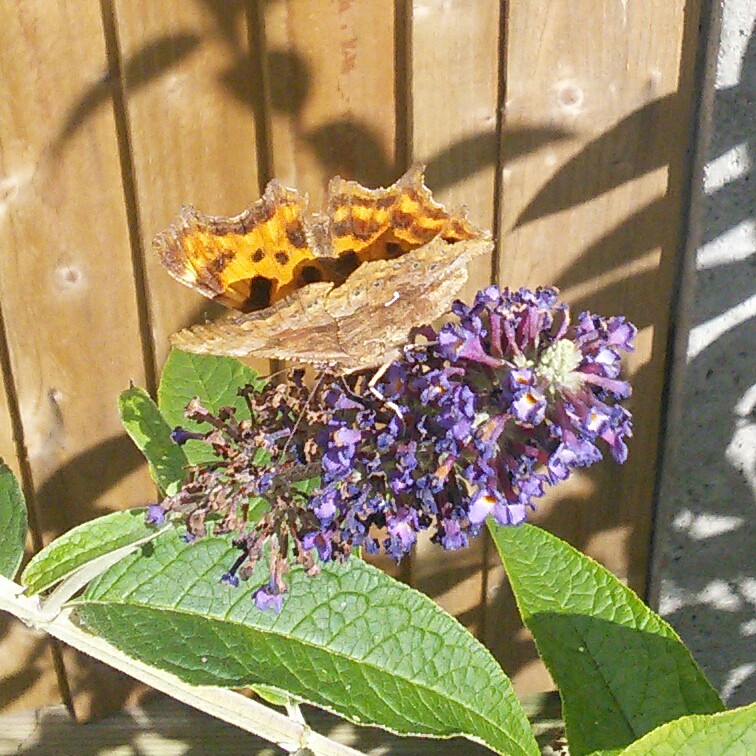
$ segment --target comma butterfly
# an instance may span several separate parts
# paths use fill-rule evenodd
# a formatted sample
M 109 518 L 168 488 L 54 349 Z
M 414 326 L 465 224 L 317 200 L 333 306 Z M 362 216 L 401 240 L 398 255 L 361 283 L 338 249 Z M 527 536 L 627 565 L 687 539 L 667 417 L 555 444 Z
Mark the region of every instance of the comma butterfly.
M 467 279 L 467 262 L 493 249 L 492 238 L 471 224 L 463 213 L 451 213 L 435 202 L 424 183 L 422 167 L 415 166 L 390 187 L 371 190 L 336 176 L 328 186 L 327 213 L 306 216 L 307 197 L 272 180 L 261 198 L 235 217 L 212 217 L 185 206 L 167 229 L 155 237 L 154 248 L 169 273 L 180 282 L 244 314 L 178 331 L 172 338 L 173 345 L 188 352 L 284 359 L 309 364 L 330 364 L 346 372 L 378 365 L 395 357 L 412 328 L 430 322 L 447 311 Z

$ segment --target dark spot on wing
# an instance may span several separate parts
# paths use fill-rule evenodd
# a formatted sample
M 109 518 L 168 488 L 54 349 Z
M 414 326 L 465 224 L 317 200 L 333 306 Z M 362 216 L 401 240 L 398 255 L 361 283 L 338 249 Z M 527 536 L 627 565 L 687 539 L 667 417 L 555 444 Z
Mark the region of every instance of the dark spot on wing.
M 304 284 L 308 284 L 322 281 L 323 277 L 322 271 L 316 265 L 305 265 L 300 272 L 300 279 Z
M 357 254 L 354 250 L 348 250 L 341 254 L 337 259 L 333 261 L 334 280 L 344 280 L 360 266 L 360 260 Z
M 385 243 L 385 247 L 386 255 L 387 259 L 392 259 L 401 256 L 403 252 L 403 249 L 400 243 L 389 241 Z
M 424 216 L 430 219 L 435 220 L 440 220 L 448 218 L 448 213 L 441 207 L 435 207 L 427 205 L 422 208 Z
M 236 253 L 231 250 L 226 250 L 222 252 L 215 258 L 210 261 L 207 266 L 209 271 L 216 276 L 220 274 L 234 258 Z
M 253 261 L 258 263 L 262 261 L 264 259 L 265 255 L 264 251 L 259 248 L 253 253 L 252 258 Z
M 307 247 L 307 240 L 304 227 L 301 221 L 297 220 L 289 223 L 286 228 L 286 234 L 289 241 L 294 247 L 301 249 Z
M 435 230 L 426 228 L 419 224 L 414 224 L 412 225 L 410 230 L 414 237 L 420 240 L 430 241 L 436 234 L 438 232 Z
M 282 251 L 277 251 L 274 255 L 275 260 L 281 265 L 286 265 L 289 261 L 289 256 L 286 252 Z
M 410 227 L 414 221 L 414 217 L 412 214 L 399 210 L 395 210 L 391 215 L 393 226 L 400 229 L 406 229 Z
M 373 221 L 366 219 L 355 217 L 352 220 L 352 231 L 355 237 L 362 240 L 368 239 L 378 230 L 378 226 Z
M 248 281 L 249 289 L 249 293 L 244 302 L 243 307 L 243 312 L 249 312 L 264 309 L 270 305 L 273 289 L 273 281 L 262 276 L 258 276 Z
M 347 236 L 351 234 L 351 226 L 350 222 L 346 221 L 340 221 L 332 224 L 331 228 L 333 235 L 338 237 Z

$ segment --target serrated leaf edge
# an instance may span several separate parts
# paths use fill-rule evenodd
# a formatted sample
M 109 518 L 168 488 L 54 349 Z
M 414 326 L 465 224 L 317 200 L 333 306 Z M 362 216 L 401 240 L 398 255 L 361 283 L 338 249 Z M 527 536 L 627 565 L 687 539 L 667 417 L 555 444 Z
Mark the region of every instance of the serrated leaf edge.
M 326 650 L 334 655 L 356 664 L 367 666 L 386 675 L 386 669 L 339 651 L 333 651 L 327 647 L 293 636 L 288 633 L 253 627 L 237 621 L 217 618 L 209 618 L 199 613 L 173 608 L 158 607 L 142 602 L 128 602 L 130 606 L 191 617 L 197 617 L 215 624 L 224 624 L 228 622 L 263 635 L 269 633 L 285 640 L 322 651 Z M 492 744 L 473 734 L 461 731 L 442 735 L 431 733 L 399 730 L 377 723 L 370 722 L 370 726 L 375 726 L 395 735 L 439 739 L 449 739 L 455 737 L 462 737 L 493 749 Z M 444 694 L 426 684 L 421 684 L 420 687 L 436 695 L 442 695 L 465 710 L 485 721 L 493 728 L 503 734 L 507 741 L 512 741 L 511 737 L 502 730 L 500 725 L 489 717 L 478 712 L 462 701 Z M 371 565 L 363 565 L 379 573 L 405 590 L 415 593 L 428 602 L 427 606 L 435 613 L 444 617 L 446 621 L 453 620 L 465 633 L 469 632 L 454 618 L 420 592 L 392 578 Z M 317 707 L 339 716 L 355 724 L 365 726 L 366 722 L 348 715 L 339 710 L 321 702 L 312 700 L 299 693 L 285 692 L 303 702 Z M 109 606 L 116 605 L 122 602 L 111 602 L 89 599 L 76 599 L 68 605 L 75 607 L 79 604 Z M 501 670 L 492 654 L 478 641 L 471 636 L 481 651 Z M 418 682 L 402 675 L 395 675 L 400 679 L 418 687 Z M 512 689 L 510 684 L 509 692 L 516 706 L 521 706 Z M 528 754 L 526 748 L 515 742 L 521 753 Z M 521 710 L 521 719 L 529 726 L 525 712 Z M 511 710 L 512 702 L 505 700 Z M 505 680 L 509 682 L 509 678 L 502 672 Z M 533 750 L 532 754 L 538 754 L 537 750 Z
M 40 563 L 44 564 L 46 560 L 50 558 L 50 549 L 61 539 L 56 539 L 35 554 L 26 566 L 20 577 L 20 581 L 24 585 L 27 595 L 36 595 L 53 587 L 72 576 L 87 563 L 68 571 L 39 587 L 31 587 L 39 581 L 29 584 L 28 575 L 30 568 L 36 568 Z M 63 534 L 60 538 L 69 538 L 72 533 L 88 528 L 91 524 L 108 516 L 126 513 L 126 512 L 137 513 L 141 510 L 146 511 L 141 507 L 115 511 L 82 523 Z M 165 530 L 156 531 L 152 534 L 146 534 L 139 539 L 145 538 L 147 542 Z M 74 557 L 68 556 L 60 562 L 64 563 L 72 561 Z M 106 557 L 108 553 L 92 558 L 97 559 Z
M 671 728 L 683 720 L 688 721 L 695 721 L 716 719 L 753 710 L 754 716 L 754 726 L 756 726 L 756 702 L 733 709 L 728 709 L 723 711 L 706 714 L 694 714 L 686 715 L 662 724 L 648 732 L 619 752 L 618 756 L 623 756 L 627 754 L 633 755 L 635 748 L 643 745 L 643 741 L 647 739 L 652 741 L 652 735 L 657 737 L 660 730 Z

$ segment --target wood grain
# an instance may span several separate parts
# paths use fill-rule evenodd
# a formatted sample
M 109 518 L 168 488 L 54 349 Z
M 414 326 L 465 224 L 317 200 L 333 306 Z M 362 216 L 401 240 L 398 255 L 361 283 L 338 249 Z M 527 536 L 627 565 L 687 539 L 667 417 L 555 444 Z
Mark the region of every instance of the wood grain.
M 375 0 L 367 4 L 350 0 L 281 0 L 266 7 L 265 24 L 267 51 L 273 173 L 287 183 L 309 193 L 311 209 L 319 210 L 329 177 L 337 174 L 357 180 L 367 187 L 388 186 L 401 172 L 395 164 L 394 0 Z
M 0 390 L 0 453 L 18 468 L 9 420 L 16 404 L 44 539 L 85 519 L 148 500 L 154 493 L 138 455 L 119 427 L 114 400 L 129 379 L 152 388 L 172 332 L 217 310 L 166 275 L 152 256 L 150 241 L 185 202 L 213 214 L 235 214 L 257 197 L 271 174 L 310 194 L 311 207 L 318 210 L 328 178 L 337 173 L 372 186 L 391 184 L 413 159 L 428 162 L 427 184 L 446 205 L 468 204 L 473 222 L 501 231 L 495 280 L 507 286 L 559 283 L 569 301 L 605 314 L 624 312 L 641 327 L 637 350 L 627 364 L 634 375 L 636 432 L 625 468 L 608 461 L 560 488 L 540 508 L 538 520 L 598 558 L 636 588 L 644 589 L 670 318 L 685 207 L 700 0 L 632 4 L 618 0 L 573 3 L 442 0 L 277 0 L 261 4 L 251 0 L 103 0 L 93 3 L 0 0 L 3 76 L 0 80 L 0 292 L 7 347 L 2 379 L 12 379 L 16 396 Z M 520 624 L 496 557 L 482 541 L 468 551 L 447 554 L 423 541 L 410 574 L 392 570 L 434 597 L 484 638 L 524 692 L 543 689 L 551 684 Z M 1 629 L 0 700 L 16 709 L 56 698 L 47 647 L 22 628 Z M 78 715 L 88 716 L 98 704 L 117 705 L 128 689 L 69 656 L 66 660 Z M 474 268 L 467 295 L 492 279 L 490 261 Z
M 309 194 L 309 211 L 322 210 L 328 180 L 335 175 L 357 180 L 367 187 L 389 186 L 406 167 L 396 165 L 395 58 L 394 0 L 375 0 L 369 3 L 360 3 L 353 0 L 280 0 L 265 5 L 264 24 L 266 47 L 266 100 L 270 123 L 271 164 L 273 174 L 289 185 Z M 402 567 L 383 554 L 369 560 L 397 577 L 403 576 Z
M 587 307 L 602 314 L 624 313 L 641 328 L 636 351 L 627 362 L 634 386 L 635 433 L 628 463 L 621 468 L 609 460 L 554 491 L 539 508 L 538 521 L 595 557 L 642 593 L 645 586 L 670 310 L 680 249 L 685 200 L 685 172 L 691 146 L 692 78 L 700 3 L 679 1 L 643 5 L 610 1 L 564 5 L 544 1 L 526 4 L 508 3 L 507 73 L 501 209 L 502 249 L 499 278 L 511 286 L 557 283 L 576 310 Z M 513 619 L 515 608 L 498 568 L 489 576 L 491 619 L 485 640 L 514 675 L 520 691 L 528 692 L 548 682 L 534 661 L 534 650 Z M 539 145 L 538 133 L 550 129 L 569 133 L 569 138 Z M 505 139 L 509 129 L 521 134 L 517 148 Z M 527 144 L 528 129 L 534 131 L 530 150 Z
M 412 159 L 427 163 L 427 182 L 435 197 L 450 207 L 467 205 L 472 221 L 487 229 L 494 228 L 495 175 L 499 151 L 497 129 L 500 18 L 498 1 L 481 0 L 472 5 L 464 0 L 415 0 L 409 21 L 411 58 L 410 107 Z M 483 538 L 476 539 L 467 550 L 446 553 L 423 536 L 419 541 L 411 572 L 413 585 L 432 596 L 476 633 L 481 631 L 484 619 L 483 592 L 484 581 Z M 459 297 L 468 301 L 477 290 L 491 283 L 491 255 L 478 257 L 470 266 L 468 283 Z
M 12 377 L 3 370 L 0 374 L 0 457 L 9 467 L 18 478 L 21 474 L 16 454 L 16 448 L 13 436 L 13 424 L 8 404 L 8 391 L 15 393 L 15 388 L 11 385 Z M 0 325 L 3 320 L 0 316 Z M 0 344 L 1 349 L 5 344 Z
M 450 207 L 467 206 L 472 221 L 488 230 L 494 227 L 494 187 L 498 154 L 497 115 L 499 83 L 499 63 L 498 48 L 500 35 L 499 2 L 495 0 L 478 0 L 473 7 L 464 0 L 415 0 L 412 7 L 411 26 L 411 124 L 413 160 L 427 164 L 427 183 L 437 199 Z M 465 294 L 469 296 L 492 281 L 491 259 L 482 257 L 470 271 L 470 279 Z
M 148 501 L 155 494 L 139 455 L 121 430 L 115 400 L 130 379 L 142 383 L 144 371 L 115 128 L 106 88 L 107 66 L 98 6 L 33 1 L 25 3 L 2 2 L 0 40 L 4 61 L 0 89 L 0 145 L 2 180 L 9 190 L 1 220 L 4 253 L 0 259 L 0 289 L 12 371 L 32 478 L 36 489 L 35 502 L 44 541 L 98 514 Z M 112 687 L 114 677 L 67 655 L 69 678 L 79 712 L 85 715 L 103 701 L 101 685 L 111 685 L 110 705 L 117 705 L 123 690 Z
M 192 204 L 207 214 L 235 215 L 260 195 L 257 153 L 257 118 L 260 112 L 260 83 L 249 49 L 249 19 L 245 3 L 222 0 L 155 2 L 148 0 L 115 0 L 113 25 L 124 94 L 126 148 L 130 150 L 133 176 L 134 238 L 144 262 L 151 331 L 159 370 L 169 349 L 168 336 L 180 328 L 226 311 L 168 277 L 151 249 L 152 237 L 166 227 L 183 204 Z M 260 359 L 254 367 L 267 373 L 268 362 Z

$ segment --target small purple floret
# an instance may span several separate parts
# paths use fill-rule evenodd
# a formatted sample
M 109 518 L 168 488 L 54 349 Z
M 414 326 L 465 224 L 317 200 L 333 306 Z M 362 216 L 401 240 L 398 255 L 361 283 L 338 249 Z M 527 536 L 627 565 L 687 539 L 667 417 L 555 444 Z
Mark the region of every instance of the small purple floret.
M 166 515 L 165 511 L 160 504 L 149 504 L 146 509 L 145 519 L 147 524 L 159 526 L 165 523 L 166 519 Z
M 471 524 L 478 525 L 485 521 L 498 501 L 497 495 L 493 492 L 483 490 L 474 495 L 470 503 L 468 515 Z
M 236 588 L 240 585 L 240 580 L 237 575 L 233 574 L 230 571 L 225 573 L 221 577 L 219 581 L 231 587 Z
M 517 393 L 511 405 L 513 415 L 520 424 L 535 426 L 543 422 L 546 414 L 547 406 L 547 401 L 544 395 L 534 388 L 528 388 Z
M 433 539 L 447 548 L 463 548 L 490 515 L 501 525 L 521 524 L 549 485 L 569 477 L 573 469 L 593 464 L 603 456 L 597 442 L 606 443 L 616 460 L 626 458 L 625 439 L 631 435 L 630 414 L 616 403 L 630 394 L 629 384 L 620 378 L 620 352 L 631 349 L 636 329 L 622 318 L 605 319 L 584 312 L 572 323 L 568 306 L 558 303 L 556 289 L 508 291 L 492 286 L 478 293 L 471 307 L 456 301 L 452 308 L 460 322 L 446 324 L 436 333 L 426 327 L 422 333 L 430 341 L 426 348 L 409 349 L 388 368 L 376 387 L 381 397 L 391 398 L 392 412 L 382 403 L 352 401 L 344 382 L 332 385 L 328 404 L 335 409 L 327 432 L 318 437 L 323 449 L 321 487 L 309 504 L 320 523 L 320 538 L 333 543 L 332 558 L 338 558 L 350 544 L 374 549 L 376 541 L 368 535 L 371 527 L 386 528 L 387 536 L 382 542 L 386 551 L 397 559 L 410 550 L 419 530 L 434 529 Z
M 191 431 L 177 425 L 173 430 L 170 435 L 172 441 L 178 445 L 183 445 L 190 440 L 202 440 L 205 438 L 205 434 Z
M 271 587 L 270 583 L 266 583 L 254 592 L 253 597 L 256 607 L 262 611 L 273 610 L 277 615 L 281 611 L 285 594 L 279 593 L 275 587 Z

